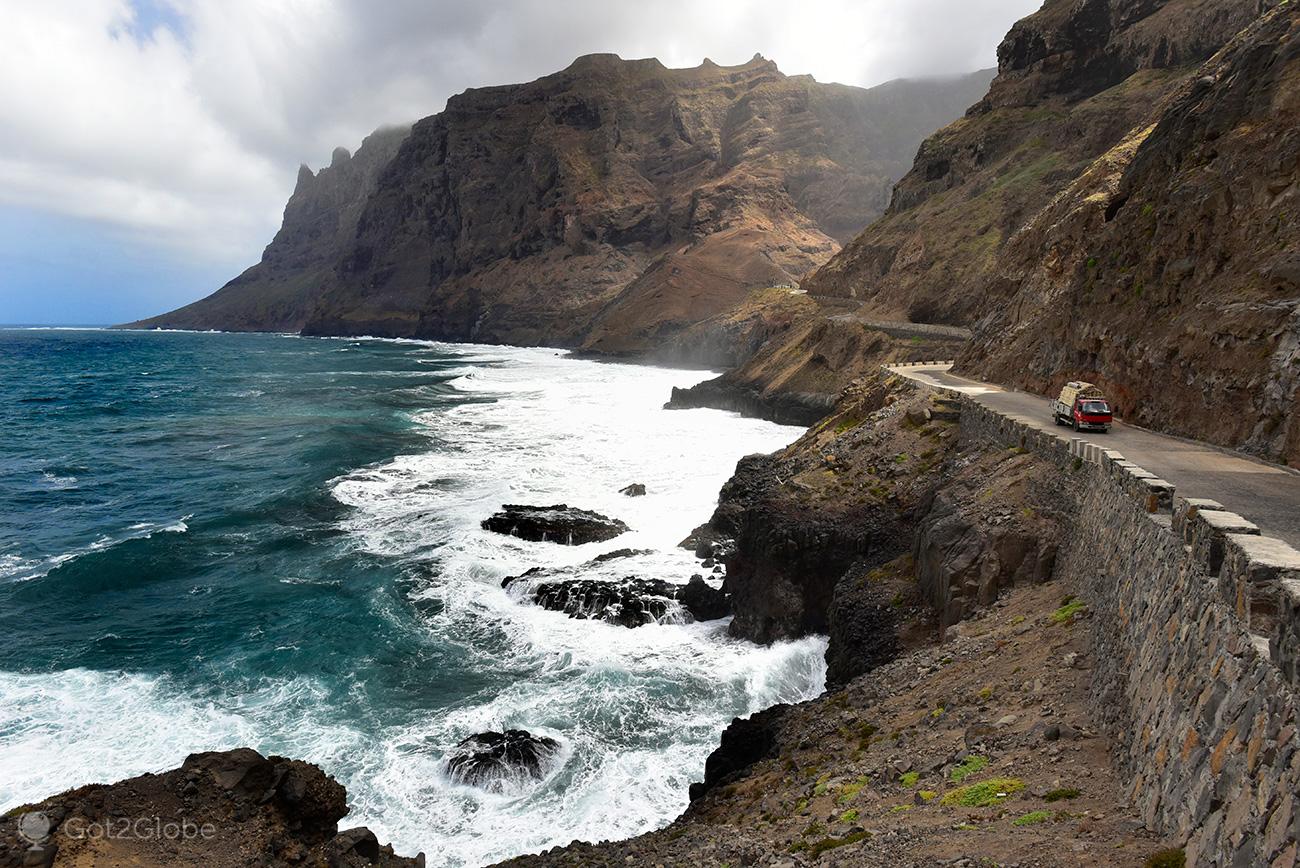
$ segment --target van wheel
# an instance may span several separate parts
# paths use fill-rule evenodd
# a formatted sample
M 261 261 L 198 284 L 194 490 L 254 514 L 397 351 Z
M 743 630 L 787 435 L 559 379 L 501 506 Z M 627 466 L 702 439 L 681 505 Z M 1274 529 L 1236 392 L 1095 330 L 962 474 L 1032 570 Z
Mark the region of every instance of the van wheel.
M 1071 419 L 1070 426 L 1073 431 L 1077 432 L 1080 431 L 1078 421 Z

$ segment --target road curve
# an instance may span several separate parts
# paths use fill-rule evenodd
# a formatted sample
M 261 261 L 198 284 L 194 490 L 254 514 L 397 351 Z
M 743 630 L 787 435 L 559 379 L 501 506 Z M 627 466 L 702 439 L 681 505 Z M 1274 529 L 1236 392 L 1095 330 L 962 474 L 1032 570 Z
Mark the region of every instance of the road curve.
M 1158 433 L 1117 422 L 1108 433 L 1079 432 L 1054 424 L 1048 398 L 952 375 L 949 365 L 926 365 L 890 369 L 894 373 L 916 381 L 958 391 L 994 410 L 1023 420 L 1066 440 L 1075 437 L 1122 452 L 1126 459 L 1172 483 L 1180 496 L 1212 498 L 1258 525 L 1264 535 L 1279 538 L 1300 549 L 1300 473 L 1213 446 Z

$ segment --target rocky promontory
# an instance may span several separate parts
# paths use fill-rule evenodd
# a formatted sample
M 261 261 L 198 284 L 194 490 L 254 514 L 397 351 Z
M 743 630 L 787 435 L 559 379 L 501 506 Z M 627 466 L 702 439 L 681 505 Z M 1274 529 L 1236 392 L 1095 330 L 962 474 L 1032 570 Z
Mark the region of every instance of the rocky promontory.
M 249 748 L 190 755 L 179 768 L 159 774 L 147 774 L 116 783 L 84 786 L 8 812 L 0 819 L 0 866 L 98 865 L 193 866 L 249 866 L 327 865 L 340 867 L 423 868 L 425 856 L 399 857 L 363 826 L 340 831 L 338 823 L 348 812 L 345 788 L 315 765 L 274 756 L 266 757 Z
M 542 506 L 506 504 L 501 510 L 481 522 L 483 529 L 532 541 L 550 542 L 565 545 L 579 545 L 611 539 L 630 530 L 624 522 L 592 511 L 561 504 Z

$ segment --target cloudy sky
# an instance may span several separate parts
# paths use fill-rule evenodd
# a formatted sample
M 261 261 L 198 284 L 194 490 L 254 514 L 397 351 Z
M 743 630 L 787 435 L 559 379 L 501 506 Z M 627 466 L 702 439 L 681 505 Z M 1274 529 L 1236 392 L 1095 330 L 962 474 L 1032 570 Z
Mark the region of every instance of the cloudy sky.
M 624 57 L 656 56 L 669 66 L 695 66 L 706 56 L 723 65 L 743 62 L 759 51 L 789 73 L 812 73 L 817 79 L 869 86 L 896 77 L 965 72 L 995 64 L 994 49 L 1012 22 L 1038 7 L 1038 0 L 711 0 L 64 0 L 0 0 L 0 323 L 108 323 L 154 314 L 206 294 L 255 261 L 276 228 L 300 162 L 319 168 L 339 143 L 353 149 L 377 125 L 413 120 L 440 110 L 448 96 L 472 86 L 525 81 L 562 68 L 581 53 L 614 52 Z

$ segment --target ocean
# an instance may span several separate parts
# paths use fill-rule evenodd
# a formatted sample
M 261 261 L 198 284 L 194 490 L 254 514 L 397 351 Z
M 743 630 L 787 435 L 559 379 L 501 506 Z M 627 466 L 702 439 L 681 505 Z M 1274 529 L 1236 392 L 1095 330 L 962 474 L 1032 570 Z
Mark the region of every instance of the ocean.
M 501 578 L 535 567 L 578 565 L 615 548 L 646 550 L 590 569 L 592 577 L 642 576 L 684 583 L 700 565 L 678 542 L 707 517 L 738 457 L 787 445 L 801 430 L 712 410 L 663 410 L 672 386 L 689 386 L 711 374 L 586 360 L 553 350 L 367 339 L 322 339 L 272 335 L 13 329 L 0 335 L 0 812 L 77 785 L 176 767 L 191 752 L 241 746 L 315 762 L 346 785 L 352 810 L 342 826 L 367 825 L 402 853 L 426 852 L 430 865 L 475 866 L 571 841 L 624 838 L 665 825 L 685 809 L 688 789 L 730 718 L 818 694 L 824 684 L 823 638 L 760 647 L 726 637 L 726 622 L 654 624 L 632 629 L 547 611 L 500 588 Z M 469 734 L 503 727 L 525 729 L 560 741 L 564 764 L 534 788 L 497 796 L 449 782 L 442 763 L 447 750 Z M 633 530 L 608 542 L 570 547 L 482 531 L 478 522 L 506 503 L 572 504 L 623 519 Z M 618 490 L 637 481 L 647 496 L 628 499 Z

